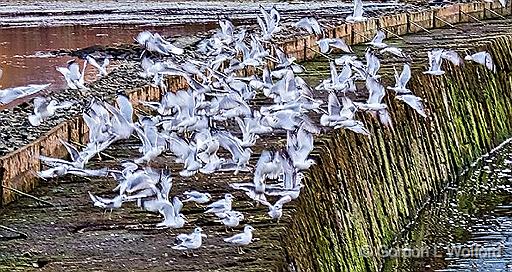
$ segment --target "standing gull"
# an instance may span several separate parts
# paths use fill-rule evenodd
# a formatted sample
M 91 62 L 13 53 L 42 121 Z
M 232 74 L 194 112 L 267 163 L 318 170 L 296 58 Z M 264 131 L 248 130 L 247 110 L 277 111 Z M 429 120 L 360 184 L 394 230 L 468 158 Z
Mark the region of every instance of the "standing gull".
M 202 239 L 203 237 L 207 238 L 205 234 L 202 234 L 202 230 L 200 227 L 196 227 L 193 233 L 189 234 L 181 234 L 176 237 L 180 242 L 179 244 L 172 247 L 172 249 L 179 250 L 189 250 L 198 249 L 202 244 Z
M 237 234 L 231 237 L 227 238 L 224 239 L 225 242 L 233 244 L 238 246 L 238 251 L 239 255 L 244 253 L 242 249 L 241 250 L 241 246 L 245 246 L 251 243 L 253 238 L 252 231 L 254 231 L 254 229 L 251 225 L 246 225 L 244 228 L 244 232 L 239 234 Z

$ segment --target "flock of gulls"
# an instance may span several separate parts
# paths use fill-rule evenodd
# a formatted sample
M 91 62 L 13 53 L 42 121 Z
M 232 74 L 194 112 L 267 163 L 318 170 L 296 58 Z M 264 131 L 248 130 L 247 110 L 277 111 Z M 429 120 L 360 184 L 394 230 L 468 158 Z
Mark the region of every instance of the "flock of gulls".
M 41 161 L 50 168 L 37 173 L 40 178 L 47 179 L 66 175 L 89 176 L 110 176 L 119 183 L 113 190 L 117 195 L 112 199 L 89 193 L 93 206 L 113 210 L 130 201 L 145 211 L 162 214 L 163 220 L 155 227 L 180 229 L 188 223 L 181 211 L 183 206 L 191 202 L 204 206 L 206 213 L 215 215 L 226 228 L 236 228 L 244 219 L 244 214 L 231 208 L 235 197 L 228 193 L 215 201 L 208 192 L 190 191 L 171 196 L 173 184 L 183 177 L 190 177 L 200 173 L 208 175 L 218 172 L 252 172 L 252 182 L 228 184 L 234 190 L 238 190 L 257 203 L 268 207 L 268 216 L 277 221 L 282 217 L 284 205 L 299 197 L 305 170 L 316 162 L 308 157 L 314 146 L 314 135 L 320 133 L 320 126 L 346 129 L 365 135 L 370 134 L 361 121 L 354 119 L 357 111 L 370 113 L 385 126 L 393 126 L 387 107 L 383 100 L 387 90 L 394 91 L 398 100 L 403 101 L 423 117 L 427 117 L 422 99 L 406 86 L 411 76 L 411 67 L 404 62 L 400 73 L 395 69 L 395 85 L 385 88 L 379 79 L 380 57 L 390 53 L 406 60 L 401 49 L 384 43 L 385 33 L 379 30 L 360 58 L 341 38 L 326 38 L 319 23 L 312 16 L 301 19 L 293 26 L 318 36 L 319 53 L 330 61 L 330 76 L 312 87 L 299 75 L 306 70 L 279 47 L 272 38 L 280 29 L 280 15 L 275 8 L 268 10 L 260 7 L 261 15 L 257 19 L 261 31 L 237 30 L 229 20 L 219 20 L 220 27 L 214 35 L 199 42 L 193 53 L 194 57 L 184 57 L 179 63 L 175 57 L 188 54 L 185 50 L 174 45 L 157 33 L 142 32 L 135 39 L 144 49 L 141 59 L 141 77 L 147 78 L 166 92 L 160 102 L 140 102 L 154 114 L 134 117 L 134 109 L 128 97 L 119 92 L 116 106 L 96 98 L 92 99 L 82 116 L 89 129 L 89 144 L 80 150 L 70 143 L 61 141 L 69 152 L 70 160 L 40 156 Z M 116 142 L 133 136 L 140 138 L 139 157 L 121 162 L 120 169 L 86 169 L 87 162 Z M 85 65 L 90 64 L 97 68 L 99 75 L 107 75 L 108 57 L 100 60 L 87 55 L 82 69 L 76 61 L 70 61 L 67 66 L 57 68 L 63 75 L 70 89 L 87 90 L 84 81 Z M 38 97 L 33 100 L 34 112 L 28 119 L 35 127 L 49 118 L 58 110 L 73 107 L 73 103 L 56 101 L 48 97 Z M 264 134 L 286 132 L 286 146 L 280 150 L 263 150 L 255 166 L 249 164 L 253 147 Z M 454 50 L 434 49 L 428 53 L 429 69 L 423 73 L 435 76 L 443 75 L 442 64 L 445 60 L 459 66 L 464 62 Z M 49 85 L 32 85 L 0 91 L 0 104 L 7 104 L 16 99 L 37 93 Z M 179 243 L 172 247 L 177 250 L 191 250 L 199 248 L 205 235 L 199 226 L 190 234 L 181 234 L 176 237 Z M 174 174 L 169 170 L 155 170 L 149 165 L 164 152 L 172 155 L 174 162 L 182 165 L 182 170 Z M 252 243 L 254 227 L 245 224 L 243 232 L 223 239 L 227 243 L 238 246 L 239 252 L 243 253 L 241 247 Z M 164 80 L 164 76 L 181 76 L 187 80 L 189 88 L 167 93 Z M 478 52 L 463 59 L 484 65 L 492 71 L 496 70 L 489 52 Z M 364 21 L 362 1 L 355 0 L 353 14 L 347 18 L 347 22 Z M 267 99 L 272 104 L 256 108 L 252 102 L 256 97 Z M 315 98 L 314 92 L 328 92 L 328 102 Z M 241 76 L 247 67 L 257 72 L 250 76 Z M 350 97 L 361 97 L 367 93 L 367 100 L 353 101 Z M 318 122 L 309 117 L 313 112 L 321 116 Z M 335 56 L 332 51 L 343 53 Z

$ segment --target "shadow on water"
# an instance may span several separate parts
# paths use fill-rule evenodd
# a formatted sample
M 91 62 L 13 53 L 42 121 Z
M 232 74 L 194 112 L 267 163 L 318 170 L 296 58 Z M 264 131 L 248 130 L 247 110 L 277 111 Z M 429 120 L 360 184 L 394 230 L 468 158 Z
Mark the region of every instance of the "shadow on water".
M 501 149 L 486 157 L 460 177 L 456 183 L 448 187 L 446 191 L 434 202 L 427 206 L 420 215 L 418 220 L 393 249 L 382 249 L 382 257 L 387 257 L 383 271 L 512 271 L 512 144 L 508 143 Z
M 65 66 L 67 61 L 73 58 L 66 56 L 56 56 L 45 53 L 53 50 L 68 49 L 72 50 L 95 45 L 110 45 L 118 43 L 132 43 L 135 36 L 140 32 L 144 30 L 156 31 L 165 36 L 189 35 L 212 29 L 215 25 L 203 24 L 192 24 L 190 25 L 156 26 L 132 25 L 86 26 L 82 25 L 72 26 L 40 27 L 6 28 L 0 28 L 0 67 L 3 71 L 3 75 L 0 79 L 0 88 L 5 88 L 33 84 L 42 84 L 51 83 L 51 89 L 61 89 L 65 87 L 65 82 L 62 76 L 54 69 L 58 66 Z M 89 80 L 93 80 L 96 71 L 90 66 L 87 73 Z

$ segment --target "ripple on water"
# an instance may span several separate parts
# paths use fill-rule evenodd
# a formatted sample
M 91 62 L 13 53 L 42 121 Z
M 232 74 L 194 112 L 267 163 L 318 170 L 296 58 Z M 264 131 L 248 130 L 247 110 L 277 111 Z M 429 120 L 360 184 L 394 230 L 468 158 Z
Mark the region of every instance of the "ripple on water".
M 394 248 L 405 248 L 412 249 L 419 254 L 414 255 L 396 254 L 386 259 L 383 271 L 512 271 L 512 185 L 511 181 L 512 145 L 509 143 L 467 171 L 455 184 L 451 185 L 441 194 L 439 198 L 423 210 L 417 223 L 408 231 L 404 234 L 402 238 Z

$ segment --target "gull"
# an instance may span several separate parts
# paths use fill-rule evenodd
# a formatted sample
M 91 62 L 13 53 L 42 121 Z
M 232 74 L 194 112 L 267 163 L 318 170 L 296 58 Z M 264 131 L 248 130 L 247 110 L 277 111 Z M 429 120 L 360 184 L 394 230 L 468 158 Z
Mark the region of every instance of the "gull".
M 228 185 L 234 189 L 241 190 L 245 191 L 246 195 L 253 200 L 258 201 L 266 201 L 266 186 L 265 182 L 267 178 L 276 179 L 281 172 L 280 156 L 277 153 L 272 159 L 272 155 L 268 150 L 264 150 L 258 160 L 255 171 L 253 177 L 253 181 L 244 183 L 232 183 Z
M 418 112 L 422 117 L 426 118 L 427 116 L 425 112 L 424 106 L 421 98 L 418 97 L 411 93 L 407 93 L 405 94 L 398 94 L 395 98 L 404 102 Z
M 417 111 L 421 116 L 426 117 L 423 104 L 422 99 L 414 95 L 406 86 L 411 77 L 411 72 L 409 64 L 405 64 L 400 76 L 394 67 L 394 74 L 396 82 L 394 87 L 387 86 L 387 88 L 395 91 L 396 95 L 396 99 L 403 101 Z
M 343 107 L 342 109 L 339 101 L 337 97 L 334 93 L 330 93 L 328 99 L 328 113 L 321 116 L 320 123 L 324 126 L 331 126 L 335 128 L 344 128 L 365 135 L 370 135 L 370 134 L 361 121 L 355 120 L 353 119 L 357 108 L 351 100 L 347 96 L 342 97 L 342 103 Z
M 208 237 L 204 234 L 202 234 L 202 230 L 200 227 L 196 227 L 193 232 L 194 233 L 188 234 L 181 234 L 176 237 L 180 242 L 179 244 L 172 247 L 172 249 L 179 250 L 190 250 L 197 249 L 201 246 L 202 242 L 202 237 Z
M 411 91 L 406 86 L 409 81 L 411 77 L 411 70 L 409 65 L 408 64 L 404 64 L 403 69 L 400 75 L 399 75 L 394 66 L 393 69 L 394 69 L 395 85 L 394 87 L 388 86 L 387 89 L 393 90 L 398 94 L 404 94 L 411 93 Z
M 273 157 L 271 151 L 263 150 L 257 163 L 255 168 L 254 177 L 259 176 L 259 178 L 263 180 L 267 178 L 276 179 L 281 171 L 281 166 L 280 159 L 281 157 L 279 153 L 275 153 Z
M 442 52 L 442 49 L 434 49 L 428 52 L 429 64 L 429 68 L 427 71 L 423 72 L 424 74 L 437 75 L 442 75 L 446 72 L 441 69 L 442 60 L 441 56 Z
M 70 155 L 71 161 L 67 161 L 62 159 L 48 157 L 41 155 L 39 157 L 40 160 L 52 166 L 67 165 L 74 167 L 74 168 L 83 169 L 89 160 L 94 156 L 96 152 L 87 148 L 80 152 L 72 145 L 65 141 L 59 139 L 60 143 L 65 147 L 69 155 Z
M 210 130 L 205 130 L 200 132 L 195 135 L 196 147 L 197 156 L 202 162 L 207 163 L 218 160 L 217 152 L 220 146 L 219 140 L 217 136 L 212 136 Z
M 170 42 L 164 39 L 157 33 L 152 33 L 148 31 L 140 32 L 136 38 L 137 42 L 145 47 L 145 49 L 151 52 L 156 52 L 163 55 L 169 55 L 171 54 L 180 55 L 184 53 L 184 50 L 175 46 Z
M 238 251 L 239 255 L 244 253 L 240 246 L 245 246 L 251 243 L 253 238 L 252 231 L 254 231 L 253 227 L 249 225 L 245 225 L 243 233 L 237 234 L 231 237 L 227 238 L 224 239 L 225 242 L 233 244 L 238 246 Z
M 366 72 L 367 76 L 369 76 L 375 79 L 381 78 L 380 77 L 380 75 L 377 75 L 378 72 L 380 68 L 380 61 L 374 54 L 369 51 L 368 50 L 365 54 L 366 62 L 367 63 Z
M 119 195 L 112 199 L 98 197 L 98 196 L 92 194 L 92 193 L 88 192 L 89 195 L 92 201 L 94 206 L 97 207 L 107 209 L 121 208 L 123 202 L 126 198 L 126 196 L 124 195 Z
M 380 49 L 386 48 L 388 45 L 385 43 L 383 43 L 384 37 L 385 39 L 385 34 L 383 31 L 379 30 L 378 30 L 371 42 L 367 43 L 367 44 Z
M 54 115 L 57 110 L 69 108 L 69 107 L 73 106 L 73 102 L 64 102 L 59 104 L 56 100 L 48 100 L 47 98 L 39 97 L 34 98 L 34 111 L 33 109 L 34 114 L 28 116 L 29 123 L 33 126 L 39 126 L 45 120 Z
M 484 51 L 473 54 L 465 56 L 465 60 L 469 61 L 473 61 L 479 64 L 485 65 L 486 67 L 487 68 L 493 72 L 496 72 L 496 67 L 493 61 L 492 57 L 488 52 Z
M 204 212 L 206 213 L 213 213 L 218 214 L 223 213 L 227 211 L 230 211 L 232 206 L 232 201 L 234 197 L 231 194 L 227 193 L 229 194 L 225 194 L 224 199 L 219 200 L 210 204 L 206 207 L 209 209 Z
M 191 148 L 191 152 L 188 153 L 188 155 L 184 161 L 184 163 L 183 170 L 179 172 L 180 176 L 187 177 L 193 176 L 195 174 L 201 169 L 202 165 L 198 160 L 196 151 Z
M 378 117 L 381 123 L 386 126 L 391 127 L 392 125 L 390 117 L 387 108 L 386 104 L 382 103 L 382 99 L 384 98 L 385 94 L 385 89 L 376 79 L 372 77 L 367 77 L 366 82 L 366 86 L 369 92 L 369 96 L 366 103 L 360 103 L 358 102 L 354 103 L 359 109 L 372 112 L 374 116 Z
M 339 38 L 324 38 L 322 39 L 321 39 L 316 42 L 320 48 L 320 52 L 325 54 L 330 52 L 329 51 L 330 47 L 336 48 L 341 50 L 344 52 L 349 53 L 353 53 L 352 49 L 345 43 L 343 39 Z
M 402 52 L 402 49 L 396 47 L 388 46 L 378 51 L 382 54 L 386 53 L 390 53 L 396 56 L 404 58 L 407 56 Z
M 31 85 L 19 87 L 9 88 L 1 90 L 0 91 L 0 105 L 4 105 L 9 103 L 17 99 L 19 99 L 39 92 L 47 88 L 51 84 L 46 84 L 42 85 Z
M 67 62 L 67 67 L 57 67 L 56 70 L 60 72 L 64 77 L 67 83 L 68 88 L 76 90 L 77 89 L 87 89 L 84 84 L 85 83 L 84 78 L 85 74 L 85 70 L 88 62 L 87 60 L 84 61 L 84 65 L 83 66 L 82 71 L 80 71 L 80 67 L 76 60 L 71 60 Z
M 90 55 L 87 55 L 86 58 L 87 62 L 97 69 L 98 71 L 98 75 L 101 76 L 105 76 L 107 75 L 107 71 L 106 69 L 107 67 L 110 63 L 109 58 L 105 57 L 102 62 L 101 65 L 97 62 L 95 58 Z
M 314 89 L 319 90 L 323 89 L 331 91 L 339 91 L 344 92 L 350 89 L 353 84 L 352 75 L 352 69 L 348 64 L 344 64 L 344 65 L 340 74 L 338 74 L 337 69 L 334 62 L 330 62 L 330 72 L 331 78 L 325 80 L 319 85 Z
M 182 206 L 183 208 L 183 204 L 178 197 L 174 197 L 172 204 L 168 201 L 162 201 L 162 205 L 158 210 L 164 217 L 164 221 L 155 225 L 158 227 L 181 228 L 183 227 L 186 222 L 184 216 L 181 212 Z
M 271 203 L 264 201 L 260 202 L 269 208 L 268 215 L 273 219 L 277 220 L 278 224 L 281 217 L 282 217 L 283 211 L 282 209 L 284 204 L 289 202 L 293 200 L 292 199 L 290 195 L 286 195 L 282 197 L 273 205 Z
M 37 173 L 37 176 L 44 179 L 53 178 L 70 174 L 83 177 L 102 177 L 107 176 L 109 170 L 105 169 L 99 169 L 95 170 L 91 169 L 84 169 L 78 168 L 68 165 L 63 164 Z
M 280 78 L 284 75 L 282 72 L 287 73 L 290 68 L 294 73 L 301 73 L 305 71 L 304 67 L 296 63 L 295 64 L 296 58 L 294 57 L 288 57 L 285 52 L 281 49 L 276 47 L 275 50 L 278 60 L 275 67 L 274 71 L 271 72 L 271 75 Z M 276 73 L 281 73 L 281 76 L 277 76 L 280 75 Z
M 293 163 L 294 167 L 300 170 L 307 170 L 311 165 L 315 164 L 315 161 L 311 159 L 308 159 L 309 154 L 310 154 L 314 147 L 313 142 L 313 135 L 304 129 L 304 123 L 299 128 L 296 135 L 293 134 L 288 131 L 287 136 L 287 150 L 290 157 Z
M 284 109 L 270 113 L 262 117 L 261 123 L 265 126 L 272 127 L 273 129 L 277 129 L 294 130 L 296 126 L 301 122 L 298 120 L 301 116 L 300 112 L 293 110 L 288 109 Z
M 128 167 L 124 169 L 121 173 L 122 176 L 116 176 L 114 173 L 114 176 L 119 183 L 112 191 L 119 191 L 120 194 L 131 193 L 136 191 L 150 188 L 155 189 L 155 184 L 159 181 L 156 180 L 144 170 L 140 170 L 134 171 L 131 169 L 136 169 L 138 166 L 134 164 L 134 168 Z
M 216 36 L 220 38 L 224 44 L 230 44 L 232 41 L 234 34 L 234 27 L 231 21 L 224 19 L 219 21 L 220 30 L 216 32 Z
M 270 15 L 260 4 L 260 11 L 263 15 L 263 19 L 259 16 L 258 15 L 257 20 L 262 32 L 262 39 L 265 41 L 271 40 L 273 34 L 277 32 L 281 29 L 278 25 L 280 20 L 280 16 L 277 10 L 273 7 L 270 12 Z
M 187 198 L 182 201 L 185 202 L 190 202 L 190 201 L 201 204 L 204 204 L 209 202 L 211 198 L 211 195 L 208 193 L 203 193 L 196 191 L 187 191 L 183 193 Z
M 215 133 L 218 137 L 220 146 L 229 151 L 232 156 L 231 161 L 238 167 L 234 174 L 237 174 L 239 169 L 244 167 L 248 162 L 250 158 L 252 151 L 250 148 L 246 148 L 242 147 L 242 142 L 237 138 L 230 133 L 226 131 L 220 131 Z
M 442 49 L 433 49 L 428 52 L 429 62 L 429 70 L 424 72 L 424 74 L 438 75 L 442 75 L 446 72 L 441 69 L 442 60 L 444 59 L 448 60 L 457 66 L 462 65 L 463 61 L 455 51 Z
M 365 21 L 367 20 L 367 18 L 363 16 L 363 5 L 362 0 L 354 0 L 354 3 L 353 14 L 348 16 L 346 19 L 346 21 L 351 23 Z
M 227 211 L 222 213 L 218 213 L 217 215 L 221 220 L 221 221 L 226 227 L 233 228 L 238 226 L 240 222 L 240 221 L 244 220 L 244 215 L 240 212 L 230 210 L 232 211 Z
M 242 140 L 241 147 L 249 147 L 254 145 L 259 137 L 258 134 L 264 134 L 272 132 L 272 128 L 261 124 L 261 114 L 259 111 L 255 111 L 253 114 L 254 117 L 246 117 L 243 119 L 239 117 L 235 117 L 235 121 L 236 121 L 242 133 Z
M 119 109 L 116 108 L 107 103 L 103 103 L 106 108 L 112 115 L 110 119 L 110 122 L 112 133 L 116 135 L 116 140 L 124 139 L 128 139 L 132 134 L 134 129 L 133 118 L 133 107 L 128 97 L 120 93 L 116 99 Z
M 158 131 L 154 136 L 150 138 L 146 132 L 135 126 L 134 128 L 139 138 L 142 142 L 142 149 L 143 157 L 139 158 L 134 161 L 136 163 L 140 163 L 149 162 L 157 157 L 166 149 L 166 145 L 160 145 L 158 141 L 159 137 Z
M 307 31 L 308 33 L 318 35 L 322 34 L 322 31 L 318 22 L 315 18 L 311 17 L 305 17 L 301 19 L 298 22 L 293 25 L 294 27 L 303 29 Z

